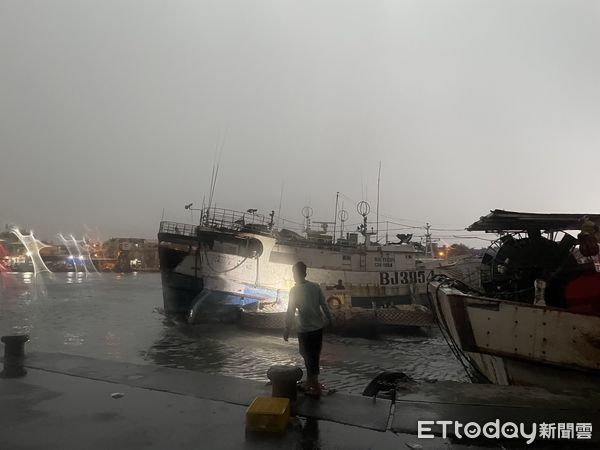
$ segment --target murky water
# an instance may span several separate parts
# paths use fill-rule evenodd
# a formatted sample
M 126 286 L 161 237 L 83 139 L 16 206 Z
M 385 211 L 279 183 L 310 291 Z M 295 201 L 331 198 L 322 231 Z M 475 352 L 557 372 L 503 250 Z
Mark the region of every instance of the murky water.
M 31 338 L 26 350 L 55 351 L 137 363 L 153 364 L 265 381 L 267 368 L 276 363 L 302 365 L 295 338 L 286 343 L 279 335 L 243 330 L 234 325 L 207 324 L 193 326 L 175 323 L 161 315 L 162 297 L 159 274 L 95 274 L 87 276 L 60 273 L 35 279 L 29 274 L 5 274 L 0 274 L 0 335 L 27 332 Z M 431 334 L 388 334 L 373 340 L 326 335 L 322 357 L 323 381 L 330 386 L 350 393 L 360 393 L 371 379 L 383 370 L 402 371 L 417 379 L 465 380 L 464 373 L 436 329 Z

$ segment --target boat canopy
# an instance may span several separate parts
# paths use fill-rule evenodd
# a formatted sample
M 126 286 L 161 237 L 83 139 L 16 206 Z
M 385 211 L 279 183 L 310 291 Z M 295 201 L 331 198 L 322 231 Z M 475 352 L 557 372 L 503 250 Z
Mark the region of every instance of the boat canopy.
M 512 231 L 541 230 L 548 231 L 575 230 L 580 229 L 584 219 L 586 218 L 596 223 L 600 224 L 600 214 L 584 214 L 538 213 L 517 212 L 500 210 L 496 209 L 491 211 L 488 215 L 482 217 L 467 228 L 468 231 L 484 231 L 489 232 Z

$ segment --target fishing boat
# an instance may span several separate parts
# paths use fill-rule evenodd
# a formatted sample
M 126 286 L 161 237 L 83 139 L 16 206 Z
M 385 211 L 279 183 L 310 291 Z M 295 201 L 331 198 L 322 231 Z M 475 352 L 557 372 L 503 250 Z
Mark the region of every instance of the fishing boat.
M 410 326 L 430 326 L 433 316 L 426 304 L 426 284 L 441 260 L 426 257 L 423 246 L 412 242 L 410 236 L 401 235 L 398 242 L 379 243 L 372 240 L 373 231 L 369 231 L 367 217 L 370 209 L 365 201 L 357 207 L 364 220 L 356 232 L 341 233 L 348 213 L 338 212 L 339 223 L 311 222 L 312 209 L 303 208 L 304 234 L 275 226 L 275 212 L 263 217 L 254 208 L 243 212 L 214 208 L 202 208 L 198 225 L 161 221 L 158 235 L 165 313 L 185 315 L 189 321 L 209 319 L 257 324 L 262 320 L 267 328 L 276 328 L 282 325 L 282 312 L 286 310 L 289 291 L 293 284 L 291 266 L 301 260 L 308 266 L 309 279 L 319 284 L 337 320 L 346 321 L 359 314 L 368 311 L 382 322 Z M 320 225 L 319 229 L 313 229 L 314 224 Z
M 448 277 L 437 277 L 429 284 L 429 296 L 440 327 L 450 346 L 473 380 L 503 385 L 535 385 L 554 390 L 575 389 L 598 389 L 600 385 L 600 274 L 598 270 L 598 226 L 600 216 L 589 214 L 537 214 L 495 210 L 470 226 L 468 230 L 502 234 L 487 250 L 481 261 L 479 286 L 472 286 Z M 582 230 L 575 237 L 573 230 Z

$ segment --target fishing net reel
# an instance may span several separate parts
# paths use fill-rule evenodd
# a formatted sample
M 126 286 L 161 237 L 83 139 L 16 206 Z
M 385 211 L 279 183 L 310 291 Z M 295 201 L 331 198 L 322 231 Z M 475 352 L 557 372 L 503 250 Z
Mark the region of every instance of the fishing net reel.
M 546 296 L 546 304 L 556 306 L 564 306 L 564 287 L 579 269 L 577 261 L 572 252 L 577 243 L 577 239 L 568 233 L 560 232 L 542 233 L 538 230 L 530 230 L 526 232 L 506 233 L 491 244 L 486 251 L 482 259 L 480 268 L 481 286 L 487 296 L 496 298 L 529 303 L 533 303 L 535 295 L 534 282 L 539 279 L 543 280 L 547 283 Z

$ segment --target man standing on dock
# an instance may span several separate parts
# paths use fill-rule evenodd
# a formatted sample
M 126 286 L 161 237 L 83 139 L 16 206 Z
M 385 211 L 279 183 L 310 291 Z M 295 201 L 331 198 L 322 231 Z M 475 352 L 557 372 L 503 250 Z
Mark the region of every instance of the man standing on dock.
M 302 262 L 298 262 L 292 267 L 295 284 L 290 291 L 288 307 L 286 317 L 286 327 L 284 333 L 284 340 L 288 342 L 289 332 L 297 309 L 298 311 L 297 331 L 300 353 L 304 359 L 307 373 L 307 377 L 305 386 L 307 393 L 314 395 L 321 395 L 322 386 L 319 382 L 320 355 L 322 347 L 323 329 L 326 324 L 325 315 L 328 322 L 331 323 L 331 314 L 322 292 L 318 284 L 306 280 L 306 265 Z

